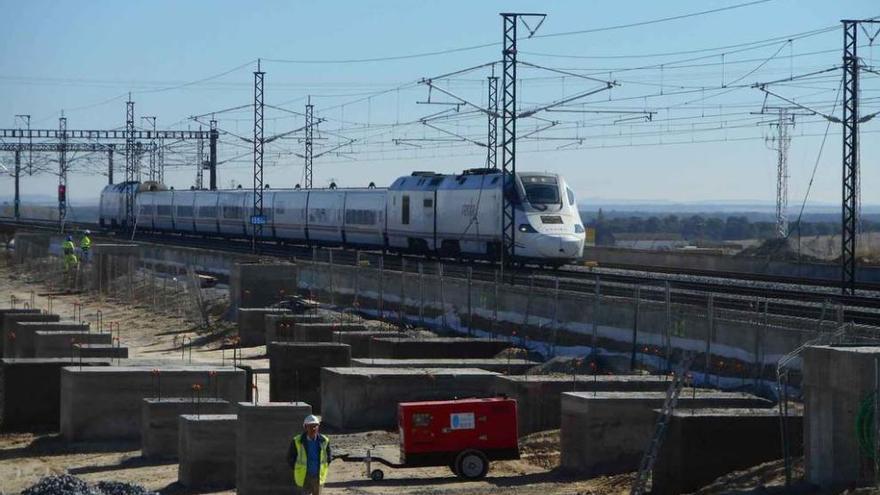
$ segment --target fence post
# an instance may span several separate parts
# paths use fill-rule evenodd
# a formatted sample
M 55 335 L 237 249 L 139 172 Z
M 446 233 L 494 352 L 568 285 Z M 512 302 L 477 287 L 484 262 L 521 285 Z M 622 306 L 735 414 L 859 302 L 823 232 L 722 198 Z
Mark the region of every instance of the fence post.
M 670 284 L 667 280 L 665 283 L 665 311 L 666 315 L 665 328 L 665 358 L 667 371 L 671 371 L 671 357 L 672 351 L 671 336 L 672 324 L 671 291 Z
M 467 314 L 468 336 L 472 336 L 472 271 L 472 267 L 468 267 L 466 272 L 467 280 Z
M 714 294 L 709 294 L 707 306 L 707 327 L 705 353 L 705 371 L 707 376 L 706 379 L 708 384 L 708 376 L 711 370 L 711 343 L 714 336 L 714 325 L 715 321 L 714 316 Z
M 633 330 L 632 337 L 631 360 L 630 367 L 631 371 L 635 371 L 636 367 L 638 339 L 639 325 L 640 301 L 641 287 L 637 285 L 635 289 L 634 300 L 634 309 Z
M 591 354 L 594 355 L 598 353 L 597 349 L 598 347 L 598 338 L 599 314 L 601 307 L 601 299 L 600 276 L 596 273 L 594 284 L 594 292 L 592 328 Z

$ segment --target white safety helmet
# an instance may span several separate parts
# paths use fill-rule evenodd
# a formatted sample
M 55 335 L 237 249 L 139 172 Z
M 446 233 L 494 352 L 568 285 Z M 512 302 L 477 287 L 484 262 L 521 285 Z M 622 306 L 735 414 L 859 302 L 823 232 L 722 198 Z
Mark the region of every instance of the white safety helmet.
M 303 426 L 314 425 L 318 425 L 320 424 L 320 420 L 317 416 L 313 415 L 310 415 L 306 416 L 303 422 Z
M 87 235 L 91 235 L 91 231 L 87 229 L 83 232 Z

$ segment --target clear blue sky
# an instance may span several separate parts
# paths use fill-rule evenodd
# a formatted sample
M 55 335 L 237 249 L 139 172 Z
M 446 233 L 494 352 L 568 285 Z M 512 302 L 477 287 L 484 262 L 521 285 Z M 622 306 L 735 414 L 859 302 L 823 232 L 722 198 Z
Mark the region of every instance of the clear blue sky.
M 567 71 L 569 75 L 521 66 L 520 109 L 530 108 L 601 86 L 571 73 L 618 81 L 619 86 L 575 102 L 568 109 L 648 113 L 540 113 L 519 122 L 520 136 L 557 121 L 554 126 L 519 142 L 518 168 L 564 173 L 585 204 L 596 199 L 697 201 L 775 201 L 775 155 L 762 138 L 775 132 L 759 122 L 772 119 L 749 113 L 760 111 L 764 94 L 748 85 L 825 69 L 841 63 L 842 30 L 801 34 L 839 25 L 840 19 L 879 16 L 877 1 L 773 0 L 732 10 L 640 26 L 561 36 L 545 36 L 639 22 L 736 5 L 748 0 L 701 1 L 417 2 L 136 2 L 92 1 L 86 3 L 2 0 L 4 23 L 0 40 L 0 126 L 19 127 L 15 114 L 31 114 L 34 128 L 55 128 L 63 108 L 70 128 L 116 128 L 124 126 L 126 92 L 131 91 L 138 116 L 156 115 L 159 128 L 198 128 L 188 117 L 252 103 L 254 59 L 264 58 L 267 104 L 302 113 L 306 96 L 311 94 L 317 116 L 323 118 L 316 154 L 354 138 L 355 142 L 315 159 L 315 184 L 324 186 L 332 179 L 344 186 L 390 183 L 395 176 L 425 169 L 449 172 L 485 164 L 485 149 L 452 135 L 485 142 L 486 119 L 461 107 L 461 115 L 432 122 L 446 133 L 416 122 L 422 117 L 451 107 L 415 103 L 427 99 L 428 89 L 414 81 L 501 59 L 500 45 L 433 56 L 369 62 L 338 61 L 408 55 L 500 42 L 501 11 L 537 11 L 549 14 L 534 39 L 520 40 L 520 61 Z M 251 182 L 249 144 L 235 136 L 251 136 L 252 109 L 214 114 L 223 130 L 220 177 L 221 186 Z M 803 199 L 827 124 L 821 117 L 798 115 L 790 150 L 791 205 Z M 772 86 L 773 91 L 826 113 L 841 112 L 834 104 L 841 74 L 837 71 Z M 832 124 L 809 198 L 811 203 L 840 202 L 840 125 Z M 267 146 L 266 181 L 274 187 L 293 186 L 302 176 L 301 142 L 293 136 Z M 877 203 L 880 117 L 863 125 L 862 149 L 864 203 Z M 79 156 L 70 175 L 70 194 L 75 202 L 96 196 L 103 184 L 103 159 Z M 436 81 L 440 87 L 485 106 L 487 68 Z M 194 147 L 180 146 L 168 152 L 166 182 L 178 188 L 190 187 L 194 177 Z M 303 117 L 268 107 L 266 136 L 301 127 Z M 880 75 L 864 75 L 863 114 L 880 111 Z M 22 179 L 24 192 L 54 194 L 55 176 L 46 174 Z M 871 48 L 862 33 L 864 63 L 880 67 L 880 36 Z M 0 197 L 12 194 L 12 178 L 0 177 Z M 54 171 L 50 155 L 37 159 Z M 450 101 L 436 90 L 431 101 Z M 4 154 L 0 162 L 11 166 L 12 154 Z M 332 61 L 339 63 L 292 63 L 288 61 Z

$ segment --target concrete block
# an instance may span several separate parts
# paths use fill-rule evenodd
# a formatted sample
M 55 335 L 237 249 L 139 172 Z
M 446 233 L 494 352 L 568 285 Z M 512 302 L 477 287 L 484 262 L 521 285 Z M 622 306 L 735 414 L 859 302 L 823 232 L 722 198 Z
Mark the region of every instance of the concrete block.
M 292 313 L 290 314 L 272 314 L 264 316 L 266 342 L 283 341 L 288 341 L 292 340 L 291 332 L 294 326 L 299 323 L 321 323 L 326 321 L 323 315 L 315 314 L 298 314 Z
M 9 346 L 8 351 L 12 357 L 23 358 L 38 357 L 36 353 L 36 332 L 40 331 L 47 332 L 88 332 L 90 328 L 88 323 L 60 322 L 15 322 L 11 326 L 14 338 L 9 341 Z M 70 356 L 70 352 L 61 356 L 63 357 Z
M 492 358 L 502 351 L 510 346 L 509 342 L 500 339 L 464 338 L 439 338 L 397 340 L 390 338 L 378 338 L 373 340 L 370 357 L 401 359 L 430 358 Z
M 643 453 L 653 435 L 656 420 L 654 410 L 661 407 L 665 398 L 665 392 L 564 392 L 561 398 L 561 467 L 566 472 L 583 474 L 591 476 L 629 472 L 637 469 Z M 770 401 L 746 394 L 687 389 L 681 395 L 677 406 L 680 411 L 695 408 L 768 408 L 773 405 Z
M 188 488 L 210 487 L 215 488 L 227 488 L 235 485 L 236 465 L 236 444 L 237 414 L 206 414 L 194 415 L 184 414 L 179 417 L 179 453 L 178 482 Z
M 342 323 L 297 323 L 289 329 L 290 340 L 296 342 L 334 342 L 334 332 L 360 332 L 367 331 L 366 325 L 358 323 L 354 324 Z
M 360 367 L 404 368 L 476 368 L 508 375 L 521 375 L 540 363 L 523 359 L 497 359 L 493 358 L 477 359 L 397 359 L 375 358 L 359 358 L 352 359 L 351 366 Z
M 862 410 L 872 407 L 864 402 L 875 390 L 875 360 L 880 360 L 880 346 L 814 346 L 806 349 L 803 354 L 803 386 L 805 413 L 805 476 L 808 481 L 819 486 L 825 491 L 836 491 L 841 488 L 866 485 L 874 482 L 873 461 L 860 450 L 856 419 Z
M 203 397 L 198 399 L 191 395 L 186 397 L 146 398 L 142 400 L 141 417 L 141 448 L 143 457 L 166 458 L 176 458 L 178 454 L 178 429 L 179 425 L 178 416 L 185 414 L 233 414 L 236 408 L 235 403 L 222 399 L 210 397 Z
M 19 313 L 8 313 L 3 316 L 2 325 L 3 357 L 17 357 L 15 353 L 17 339 L 19 338 L 16 326 L 16 322 L 56 322 L 60 321 L 60 316 L 55 314 Z
M 373 339 L 380 338 L 407 339 L 411 337 L 409 334 L 403 332 L 381 331 L 375 331 L 353 332 L 335 332 L 333 336 L 333 341 L 350 345 L 353 358 L 369 357 Z
M 348 367 L 351 361 L 350 345 L 325 342 L 317 343 L 300 343 L 275 342 L 267 345 L 270 364 L 270 402 L 285 402 L 297 400 L 311 404 L 314 412 L 319 413 L 321 409 L 321 367 Z
M 26 314 L 37 315 L 41 314 L 40 309 L 20 308 L 13 309 L 11 308 L 0 309 L 0 357 L 6 356 L 3 351 L 5 340 L 5 326 L 4 319 L 7 314 Z
M 60 370 L 66 366 L 110 366 L 110 360 L 102 359 L 80 359 L 73 360 L 68 357 L 43 359 L 31 358 L 5 358 L 0 361 L 0 429 L 7 431 L 18 431 L 47 429 L 57 431 L 59 427 L 60 407 Z
M 710 483 L 722 475 L 783 457 L 780 427 L 781 423 L 777 408 L 761 409 L 691 409 L 674 411 L 667 428 L 667 433 L 652 473 L 652 495 L 674 495 L 693 492 Z M 791 455 L 798 456 L 803 452 L 803 415 L 796 413 L 788 417 L 786 427 L 789 433 Z
M 34 357 L 62 357 L 69 356 L 76 357 L 76 350 L 73 346 L 77 343 L 98 344 L 110 345 L 112 341 L 112 335 L 109 333 L 103 333 L 83 331 L 53 331 L 39 330 L 34 333 Z
M 283 308 L 240 308 L 238 311 L 238 325 L 240 342 L 242 346 L 253 346 L 262 345 L 266 344 L 265 333 L 266 324 L 265 326 L 264 316 L 271 314 L 281 314 L 290 313 L 290 310 Z
M 88 358 L 101 358 L 124 359 L 128 359 L 128 347 L 110 344 L 96 344 L 78 343 L 74 345 L 74 356 Z
M 300 402 L 293 403 L 265 403 L 255 405 L 251 403 L 239 403 L 237 412 L 238 416 L 236 446 L 236 490 L 238 495 L 272 495 L 291 492 L 293 484 L 291 471 L 286 461 L 286 453 L 293 436 L 303 432 L 302 422 L 307 415 L 311 414 L 311 405 Z
M 523 435 L 544 430 L 556 429 L 560 427 L 561 396 L 562 392 L 583 391 L 665 391 L 668 387 L 668 377 L 656 375 L 598 375 L 592 376 L 576 375 L 573 380 L 571 376 L 553 375 L 530 375 L 528 376 L 498 376 L 495 381 L 495 392 L 517 400 L 519 434 Z
M 256 308 L 268 306 L 285 298 L 297 292 L 298 272 L 297 265 L 290 263 L 237 263 L 232 268 L 230 275 L 230 296 L 232 308 Z
M 491 397 L 496 373 L 480 369 L 416 368 L 322 368 L 321 389 L 323 421 L 332 426 L 347 429 L 389 429 L 397 427 L 397 409 L 400 402 L 428 400 L 444 400 L 466 397 Z
M 129 366 L 78 369 L 72 366 L 61 370 L 61 432 L 67 441 L 83 441 L 125 439 L 140 440 L 142 428 L 141 421 L 142 399 L 150 397 L 186 397 L 190 395 L 194 384 L 200 384 L 207 393 L 234 402 L 241 401 L 245 395 L 245 372 L 234 367 L 188 366 L 163 365 L 159 367 Z

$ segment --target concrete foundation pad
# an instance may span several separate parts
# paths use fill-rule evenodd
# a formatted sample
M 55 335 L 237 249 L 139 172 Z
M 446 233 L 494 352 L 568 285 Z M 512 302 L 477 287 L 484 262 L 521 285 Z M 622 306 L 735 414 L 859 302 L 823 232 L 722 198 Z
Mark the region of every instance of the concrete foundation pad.
M 238 313 L 238 323 L 240 343 L 243 346 L 251 346 L 264 345 L 266 342 L 264 316 L 271 314 L 283 314 L 290 313 L 290 310 L 283 308 L 239 308 Z
M 11 340 L 9 350 L 12 357 L 28 358 L 33 357 L 38 357 L 36 351 L 36 332 L 88 332 L 90 328 L 88 324 L 84 324 L 69 322 L 17 322 L 12 324 L 12 327 L 15 338 Z M 61 356 L 66 357 L 70 355 L 69 351 L 68 353 Z M 54 357 L 52 356 L 41 356 L 44 357 Z
M 191 415 L 185 414 L 178 417 L 179 428 L 179 453 L 178 482 L 188 488 L 209 487 L 213 488 L 230 487 L 235 486 L 236 464 L 236 440 L 237 414 L 209 414 Z
M 352 359 L 351 365 L 355 367 L 407 368 L 476 368 L 508 375 L 521 375 L 539 363 L 523 359 L 460 359 L 397 359 L 375 358 Z
M 292 330 L 297 323 L 323 323 L 327 321 L 323 315 L 313 314 L 291 314 L 269 314 L 264 317 L 266 342 L 283 341 L 293 341 Z
M 34 357 L 32 356 L 16 356 L 19 338 L 26 338 L 26 336 L 20 337 L 17 324 L 27 322 L 60 322 L 60 316 L 53 314 L 13 313 L 7 313 L 3 318 L 3 332 L 2 339 L 3 343 L 2 347 L 3 353 L 3 357 Z
M 590 376 L 578 375 L 574 377 L 561 375 L 530 375 L 526 376 L 497 376 L 494 392 L 517 400 L 519 434 L 523 435 L 539 431 L 560 428 L 561 393 L 565 392 L 582 391 L 665 391 L 669 386 L 668 377 L 656 375 L 600 375 Z
M 447 358 L 493 358 L 499 353 L 510 346 L 509 342 L 499 339 L 455 338 L 441 338 L 411 339 L 401 340 L 389 338 L 378 338 L 373 340 L 370 357 L 382 358 L 405 359 L 426 358 L 430 359 Z
M 286 454 L 293 436 L 303 432 L 303 419 L 311 413 L 311 405 L 300 402 L 294 403 L 267 403 L 255 405 L 251 403 L 239 403 L 237 413 L 238 417 L 236 439 L 236 491 L 238 495 L 273 495 L 283 493 L 290 493 L 293 484 L 291 471 L 286 461 Z
M 322 368 L 321 387 L 323 421 L 332 426 L 345 429 L 389 429 L 397 427 L 397 411 L 399 402 L 427 400 L 445 400 L 464 397 L 484 397 L 491 396 L 496 373 L 480 369 L 418 368 Z
M 637 470 L 643 453 L 652 438 L 656 421 L 655 409 L 662 407 L 666 392 L 564 392 L 561 398 L 561 466 L 564 471 L 589 475 L 616 474 Z M 770 401 L 746 394 L 685 389 L 679 399 L 677 409 L 685 412 L 693 408 L 768 408 L 773 405 Z
M 652 473 L 652 495 L 670 495 L 693 492 L 710 483 L 722 475 L 783 457 L 780 428 L 780 417 L 776 408 L 763 409 L 691 409 L 674 411 L 667 428 L 667 433 Z M 803 415 L 797 414 L 787 418 L 786 427 L 789 433 L 791 455 L 798 456 L 803 452 Z
M 873 409 L 864 402 L 875 390 L 875 360 L 880 359 L 880 346 L 812 346 L 803 351 L 803 384 L 805 413 L 804 437 L 805 449 L 805 476 L 808 481 L 820 486 L 825 493 L 855 486 L 866 486 L 874 482 L 874 461 L 865 454 L 860 446 L 860 436 L 855 419 L 866 409 Z
M 128 347 L 110 344 L 84 344 L 78 343 L 73 346 L 75 356 L 81 356 L 85 358 L 101 358 L 124 359 L 128 359 Z
M 409 334 L 403 332 L 385 331 L 366 331 L 362 332 L 334 332 L 333 337 L 334 342 L 347 344 L 351 346 L 352 357 L 355 358 L 369 357 L 373 339 L 379 338 L 406 339 L 412 338 Z
M 110 360 L 102 359 L 91 359 L 49 358 L 45 359 L 29 358 L 5 358 L 0 361 L 0 429 L 5 431 L 58 430 L 60 413 L 60 378 L 61 368 L 68 366 L 110 366 Z
M 32 309 L 18 308 L 14 309 L 10 308 L 0 309 L 0 357 L 5 356 L 3 351 L 6 339 L 5 332 L 5 325 L 4 320 L 6 315 L 18 315 L 23 314 L 36 315 L 40 315 L 41 313 L 39 309 Z
M 245 396 L 245 371 L 233 367 L 189 366 L 175 366 L 165 365 L 158 368 L 131 366 L 118 366 L 103 368 L 82 368 L 68 367 L 61 370 L 61 432 L 67 441 L 79 441 L 125 439 L 140 440 L 142 427 L 141 422 L 142 399 L 150 397 L 187 397 L 191 395 L 193 384 L 200 384 L 204 392 L 232 402 L 241 401 Z
M 288 332 L 293 342 L 334 342 L 334 332 L 360 332 L 367 331 L 366 325 L 362 324 L 334 323 L 297 323 L 290 328 Z
M 34 357 L 43 358 L 72 356 L 77 358 L 75 344 L 79 343 L 94 344 L 101 344 L 110 345 L 112 341 L 112 335 L 109 333 L 102 333 L 82 331 L 70 331 L 66 330 L 60 331 L 55 330 L 51 331 L 39 330 L 34 333 Z
M 142 428 L 141 441 L 142 456 L 146 457 L 163 458 L 176 458 L 178 454 L 178 416 L 185 414 L 233 414 L 236 408 L 234 403 L 222 399 L 210 398 L 198 398 L 191 396 L 189 397 L 151 398 L 142 399 L 141 424 Z
M 311 404 L 314 412 L 319 413 L 321 409 L 321 367 L 347 367 L 351 363 L 350 345 L 326 342 L 314 343 L 302 343 L 273 342 L 268 345 L 268 352 L 270 364 L 270 402 L 302 401 Z

